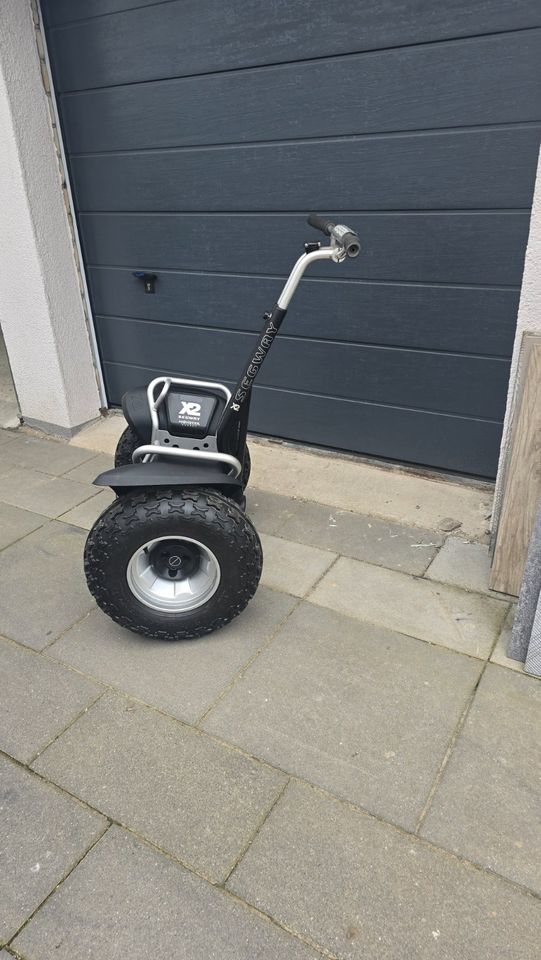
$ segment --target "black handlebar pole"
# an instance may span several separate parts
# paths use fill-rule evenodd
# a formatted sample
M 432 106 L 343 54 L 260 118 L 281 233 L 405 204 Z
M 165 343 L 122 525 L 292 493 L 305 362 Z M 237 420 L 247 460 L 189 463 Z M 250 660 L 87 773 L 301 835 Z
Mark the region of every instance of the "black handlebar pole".
M 351 258 L 358 256 L 360 252 L 360 242 L 356 233 L 347 226 L 336 224 L 317 214 L 309 214 L 308 224 L 334 239 L 336 245 L 330 244 L 317 249 L 308 251 L 299 258 L 293 268 L 279 298 L 272 311 L 264 315 L 264 324 L 257 343 L 252 350 L 241 375 L 223 412 L 217 430 L 218 450 L 240 458 L 244 456 L 250 402 L 253 384 L 280 328 L 292 296 L 307 266 L 316 260 L 331 259 L 338 261 L 342 259 L 339 247 Z
M 247 430 L 249 409 L 252 387 L 254 382 L 278 332 L 287 311 L 276 304 L 271 312 L 264 314 L 264 323 L 257 344 L 249 356 L 248 361 L 238 381 L 233 389 L 231 399 L 225 408 L 217 429 L 218 449 L 223 452 L 239 457 L 243 456 Z
M 342 224 L 336 224 L 316 213 L 309 214 L 307 222 L 310 226 L 322 232 L 326 235 L 334 238 L 339 245 L 343 247 L 348 257 L 353 258 L 358 256 L 360 252 L 360 241 L 358 235 L 350 228 Z

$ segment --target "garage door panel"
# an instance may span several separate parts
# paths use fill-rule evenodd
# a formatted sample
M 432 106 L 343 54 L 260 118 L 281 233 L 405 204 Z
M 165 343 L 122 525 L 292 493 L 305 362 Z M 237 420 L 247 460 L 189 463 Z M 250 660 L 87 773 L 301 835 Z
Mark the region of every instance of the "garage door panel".
M 532 58 L 541 60 L 541 30 L 532 30 L 510 36 L 495 36 L 350 56 L 333 60 L 310 61 L 201 77 L 123 86 L 64 96 L 62 103 L 69 149 L 73 154 L 109 151 L 339 135 L 538 120 L 541 95 L 541 77 L 531 69 Z M 479 71 L 479 59 L 483 59 L 483 72 Z
M 332 3 L 313 4 L 313 0 L 253 0 L 224 4 L 222 0 L 179 0 L 162 4 L 158 16 L 152 6 L 128 10 L 50 29 L 50 37 L 58 87 L 61 91 L 143 81 L 174 76 L 200 74 L 256 65 L 298 60 L 416 43 L 539 26 L 538 0 L 490 0 L 457 0 L 447 4 L 435 3 L 431 0 L 366 0 L 348 5 L 347 12 L 339 13 Z M 65 1 L 60 7 L 59 20 L 67 13 Z M 94 4 L 85 4 L 86 16 L 91 16 Z M 45 6 L 53 12 L 56 4 L 50 0 Z
M 306 278 L 300 286 L 287 317 L 285 332 L 293 336 L 469 353 L 478 353 L 507 359 L 512 351 L 519 291 L 511 290 L 337 281 L 332 283 Z M 89 280 L 94 307 L 97 314 L 212 328 L 258 332 L 262 324 L 262 313 L 276 301 L 282 282 L 275 278 L 160 272 L 154 296 L 143 295 L 141 284 L 126 269 L 90 268 Z
M 41 5 L 47 26 L 55 26 L 119 12 L 125 12 L 127 8 L 131 9 L 141 7 L 152 6 L 153 0 L 41 0 Z M 164 0 L 154 0 L 156 5 Z
M 73 158 L 72 165 L 77 202 L 82 211 L 219 211 L 234 210 L 273 211 L 312 208 L 316 197 L 318 206 L 325 209 L 429 209 L 526 207 L 531 202 L 539 144 L 539 126 L 388 136 L 372 136 L 339 141 L 316 141 L 218 148 L 191 148 L 137 153 L 88 155 Z
M 503 418 L 505 410 L 505 388 L 509 373 L 508 360 L 340 343 L 280 336 L 258 378 L 262 384 L 316 394 L 449 412 L 478 417 Z M 125 363 L 156 366 L 167 356 L 168 364 L 184 375 L 192 374 L 211 379 L 237 379 L 244 362 L 256 345 L 258 339 L 252 334 L 185 327 L 175 324 L 149 323 L 122 318 L 98 318 L 96 326 L 104 359 L 115 359 L 121 351 Z
M 415 463 L 429 463 L 436 468 L 492 477 L 497 467 L 501 429 L 501 424 L 490 421 L 452 416 L 367 403 L 314 396 L 256 386 L 251 414 L 251 428 L 255 433 L 270 434 L 317 445 L 355 451 L 361 450 L 371 456 L 389 458 L 389 439 L 392 443 L 393 457 L 398 460 Z M 123 391 L 143 384 L 165 371 L 158 369 L 111 364 L 105 362 L 104 373 L 109 394 L 113 403 L 120 403 Z
M 340 217 L 360 233 L 362 248 L 361 257 L 342 265 L 316 263 L 310 267 L 309 277 L 402 281 L 483 285 L 520 285 L 529 223 L 529 212 L 515 213 L 353 213 L 345 211 Z M 81 215 L 80 222 L 86 261 L 92 265 L 108 265 L 159 269 L 287 276 L 305 241 L 318 236 L 306 223 L 306 212 L 296 214 L 278 215 L 191 215 L 111 214 Z
M 492 476 L 496 473 L 502 425 L 491 422 L 447 416 L 438 416 L 424 411 L 405 411 L 399 408 L 322 398 L 317 404 L 312 397 L 265 389 L 256 392 L 254 403 L 253 429 L 264 434 L 269 432 L 269 425 L 280 416 L 280 422 L 287 423 L 287 437 L 296 440 L 303 440 L 318 445 L 366 451 L 371 456 L 387 458 L 389 448 L 385 438 L 392 437 L 394 458 L 405 462 L 428 463 L 440 469 L 469 472 L 482 476 Z M 355 423 L 354 432 L 344 425 Z
M 43 0 L 54 79 L 109 403 L 118 403 L 123 391 L 163 372 L 233 379 L 305 241 L 318 237 L 304 222 L 311 209 L 350 224 L 361 236 L 362 256 L 345 264 L 316 263 L 302 283 L 255 392 L 250 429 L 296 440 L 487 476 L 496 469 L 541 129 L 541 10 L 538 0 L 456 0 L 445 5 L 428 0 L 364 0 L 343 10 L 311 0 L 153 0 Z M 143 269 L 157 274 L 156 293 L 147 296 L 132 272 Z

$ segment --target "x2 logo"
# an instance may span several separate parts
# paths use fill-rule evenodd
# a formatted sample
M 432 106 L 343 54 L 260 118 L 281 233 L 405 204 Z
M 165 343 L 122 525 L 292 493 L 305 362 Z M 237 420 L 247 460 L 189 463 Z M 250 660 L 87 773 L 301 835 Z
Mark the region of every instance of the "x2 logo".
M 179 411 L 179 419 L 185 417 L 198 417 L 201 412 L 201 404 L 199 403 L 188 401 L 181 401 L 182 405 Z

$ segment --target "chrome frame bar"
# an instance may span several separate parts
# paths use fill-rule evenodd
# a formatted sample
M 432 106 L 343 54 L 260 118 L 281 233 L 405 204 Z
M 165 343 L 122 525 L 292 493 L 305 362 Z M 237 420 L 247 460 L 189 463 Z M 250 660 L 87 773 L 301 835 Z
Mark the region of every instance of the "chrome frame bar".
M 233 478 L 237 478 L 242 473 L 242 465 L 238 459 L 228 454 L 209 451 L 194 450 L 166 447 L 160 443 L 158 438 L 159 426 L 158 409 L 164 401 L 172 384 L 188 387 L 196 387 L 209 388 L 222 393 L 225 397 L 227 405 L 231 399 L 231 391 L 222 383 L 164 376 L 160 376 L 151 381 L 147 388 L 147 398 L 150 410 L 152 425 L 151 442 L 140 446 L 133 452 L 132 459 L 134 463 L 142 461 L 148 463 L 155 455 L 174 457 L 182 457 L 190 459 L 197 459 L 224 463 L 235 471 Z M 163 384 L 158 396 L 154 398 L 154 391 L 159 384 Z
M 205 460 L 224 463 L 231 467 L 235 472 L 232 478 L 235 479 L 242 473 L 242 467 L 240 461 L 231 455 L 207 451 L 200 451 L 177 448 L 166 448 L 152 444 L 145 444 L 137 448 L 134 452 L 132 458 L 134 463 L 141 461 L 147 462 L 147 458 L 150 459 L 158 454 L 173 457 Z
M 156 378 L 150 382 L 147 388 L 147 397 L 151 414 L 152 426 L 152 432 L 151 443 L 155 443 L 157 431 L 159 430 L 159 423 L 157 411 L 160 406 L 164 401 L 171 385 L 172 384 L 183 386 L 209 388 L 220 391 L 224 394 L 227 404 L 231 399 L 231 393 L 227 387 L 219 383 L 188 379 L 162 376 Z M 163 387 L 155 401 L 154 397 L 154 389 L 159 383 L 163 383 Z
M 287 310 L 290 302 L 307 267 L 313 262 L 326 259 L 331 259 L 338 263 L 345 259 L 346 255 L 344 248 L 340 247 L 333 238 L 330 245 L 311 252 L 303 254 L 296 262 L 280 295 L 277 302 L 278 307 L 283 310 Z

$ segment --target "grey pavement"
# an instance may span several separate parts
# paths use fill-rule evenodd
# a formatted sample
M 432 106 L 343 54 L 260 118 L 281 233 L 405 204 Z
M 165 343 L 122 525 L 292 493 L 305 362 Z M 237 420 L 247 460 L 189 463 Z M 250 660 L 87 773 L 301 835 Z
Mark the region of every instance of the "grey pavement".
M 96 489 L 89 485 L 58 476 L 53 476 L 23 467 L 15 467 L 0 475 L 0 483 L 3 502 L 21 509 L 41 514 L 45 517 L 54 518 L 96 495 Z
M 107 489 L 102 489 L 99 493 L 61 514 L 58 519 L 66 523 L 80 527 L 86 530 L 90 529 L 101 514 L 114 500 L 114 496 L 111 490 Z
M 179 719 L 193 723 L 206 712 L 241 670 L 269 639 L 293 609 L 296 600 L 288 595 L 261 587 L 243 615 L 214 635 L 178 644 L 162 644 L 157 657 L 156 642 L 124 630 L 112 621 L 101 610 L 96 609 L 69 630 L 48 649 L 50 655 Z
M 424 479 L 392 473 L 392 519 L 383 518 L 384 491 L 372 492 L 381 515 L 356 512 L 355 477 L 364 478 L 368 467 L 347 462 L 348 509 L 300 498 L 300 479 L 287 495 L 272 489 L 270 475 L 248 494 L 248 510 L 262 535 L 266 562 L 261 588 L 244 613 L 219 633 L 190 643 L 156 643 L 124 631 L 97 610 L 84 584 L 82 552 L 87 531 L 112 496 L 90 484 L 111 457 L 18 432 L 0 431 L 3 455 L 0 479 L 0 915 L 0 957 L 70 960 L 172 957 L 189 960 L 313 960 L 317 958 L 395 960 L 537 959 L 541 932 L 541 757 L 536 733 L 541 725 L 541 686 L 504 653 L 514 611 L 508 599 L 487 590 L 487 547 L 455 532 L 446 538 L 438 523 L 460 504 L 477 532 L 474 496 L 463 487 L 441 481 L 435 494 Z M 338 462 L 321 456 L 310 466 L 313 491 L 323 491 Z M 261 459 L 272 469 L 272 449 Z
M 78 863 L 92 844 L 101 836 L 108 824 L 104 817 L 88 809 L 77 800 L 56 789 L 5 757 L 0 757 L 0 806 L 2 815 L 0 819 L 1 851 L 0 888 L 0 943 L 10 940 L 26 920 L 70 870 Z
M 322 504 L 297 500 L 269 492 L 247 490 L 248 509 L 258 529 L 264 533 L 277 535 L 285 539 L 328 550 L 334 553 L 416 575 L 422 575 L 443 543 L 442 535 L 435 531 L 412 528 L 393 522 L 330 507 Z
M 38 650 L 43 649 L 94 606 L 84 583 L 82 554 L 85 540 L 84 530 L 53 520 L 9 546 L 0 552 L 0 581 L 2 589 L 2 604 L 0 610 L 0 634 Z
M 446 541 L 426 572 L 427 578 L 455 585 L 466 590 L 487 594 L 501 600 L 503 595 L 489 589 L 489 580 L 491 563 L 488 545 L 451 535 Z
M 17 508 L 0 502 L 0 550 L 43 525 L 47 522 L 46 518 L 39 514 Z
M 128 958 L 173 958 L 179 960 L 316 960 L 317 954 L 298 939 L 287 934 L 277 926 L 187 871 L 156 850 L 112 827 L 81 864 L 53 895 L 32 921 L 15 940 L 14 947 L 25 958 L 53 957 L 57 960 L 86 960 L 90 957 L 124 960 Z
M 539 793 L 541 781 L 541 685 L 538 680 L 489 665 L 481 681 L 478 692 L 436 793 L 422 831 L 424 836 L 541 894 L 541 806 Z
M 7 473 L 10 467 L 35 469 L 41 473 L 57 476 L 67 473 L 94 458 L 91 452 L 79 449 L 62 442 L 27 436 L 21 432 L 14 438 L 12 443 L 3 451 L 1 467 L 2 473 Z
M 305 596 L 316 584 L 337 558 L 337 554 L 274 536 L 261 534 L 261 541 L 263 549 L 263 567 L 261 584 L 300 597 Z
M 76 673 L 52 661 L 40 657 L 23 647 L 0 638 L 0 675 L 6 679 L 0 700 L 0 749 L 23 763 L 28 762 L 65 728 L 103 692 L 103 687 L 89 678 Z
M 297 608 L 269 645 L 204 720 L 204 729 L 256 756 L 413 830 L 425 803 L 452 734 L 480 675 L 481 663 L 436 647 L 305 603 Z
M 32 768 L 115 820 L 135 830 L 212 880 L 223 882 L 287 782 L 287 776 L 219 744 L 197 731 L 118 694 L 108 693 L 86 712 L 84 716 L 42 753 Z
M 308 785 L 290 784 L 229 881 L 228 888 L 299 935 L 311 939 L 337 957 L 388 960 L 423 957 L 450 960 L 476 960 L 480 957 L 504 957 L 508 960 L 535 960 L 541 936 L 541 912 L 539 902 L 494 876 L 482 872 L 418 841 L 328 796 L 321 796 Z
M 466 591 L 453 586 L 420 578 L 413 578 L 397 571 L 378 568 L 374 565 L 341 557 L 328 573 L 317 585 L 310 598 L 315 603 L 352 617 L 363 619 L 412 636 L 427 642 L 442 645 L 460 652 L 485 659 L 489 656 L 507 613 L 508 605 L 502 601 Z

